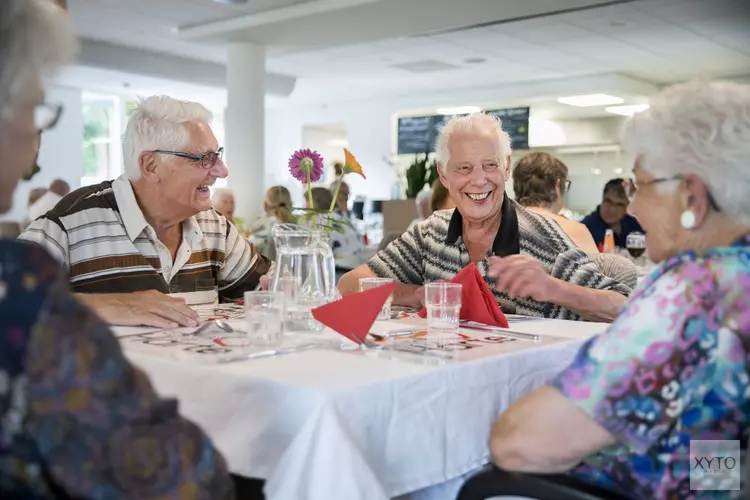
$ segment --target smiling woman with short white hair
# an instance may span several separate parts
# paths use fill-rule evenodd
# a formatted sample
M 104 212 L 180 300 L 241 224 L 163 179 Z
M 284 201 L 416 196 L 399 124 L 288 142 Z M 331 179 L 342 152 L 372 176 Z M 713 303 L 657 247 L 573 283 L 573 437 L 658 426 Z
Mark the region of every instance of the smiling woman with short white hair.
M 750 421 L 750 213 L 750 86 L 718 82 L 674 85 L 652 99 L 651 108 L 633 117 L 625 129 L 624 145 L 635 157 L 632 209 L 646 231 L 648 257 L 662 265 L 642 282 L 609 330 L 584 344 L 573 363 L 549 385 L 534 391 L 515 403 L 495 422 L 491 446 L 495 463 L 504 469 L 549 473 L 566 471 L 633 499 L 689 498 L 693 493 L 691 442 L 710 440 L 737 441 L 746 439 Z M 718 490 L 718 484 L 697 478 L 703 490 Z M 714 492 L 706 498 L 726 498 Z
M 510 176 L 510 137 L 502 130 L 500 121 L 491 115 L 475 114 L 450 120 L 441 131 L 436 146 L 440 178 L 457 208 L 436 212 L 428 219 L 417 224 L 366 263 L 343 277 L 338 286 L 343 295 L 357 292 L 358 278 L 375 276 L 392 278 L 399 283 L 394 293 L 394 303 L 409 306 L 421 306 L 424 297 L 423 284 L 438 280 L 449 280 L 470 263 L 475 263 L 480 273 L 487 281 L 497 301 L 505 312 L 552 318 L 612 320 L 631 289 L 604 276 L 586 254 L 579 249 L 555 222 L 527 210 L 505 195 L 505 185 Z

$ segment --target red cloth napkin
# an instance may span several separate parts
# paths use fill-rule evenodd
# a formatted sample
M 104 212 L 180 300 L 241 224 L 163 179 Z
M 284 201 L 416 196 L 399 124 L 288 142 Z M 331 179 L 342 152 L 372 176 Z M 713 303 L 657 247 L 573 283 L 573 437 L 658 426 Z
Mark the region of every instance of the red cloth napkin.
M 312 314 L 316 320 L 358 344 L 362 344 L 386 301 L 396 287 L 396 283 L 392 283 L 345 297 L 339 300 L 313 309 Z
M 471 263 L 459 272 L 450 282 L 462 284 L 462 305 L 460 313 L 460 319 L 499 327 L 508 328 L 509 325 L 493 294 L 479 272 L 475 264 Z M 426 307 L 419 312 L 419 317 L 426 318 L 427 314 Z

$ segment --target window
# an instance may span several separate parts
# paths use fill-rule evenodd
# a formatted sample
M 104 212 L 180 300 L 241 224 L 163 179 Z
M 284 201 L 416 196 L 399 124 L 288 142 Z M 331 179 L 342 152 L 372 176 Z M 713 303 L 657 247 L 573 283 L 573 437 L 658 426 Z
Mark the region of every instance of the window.
M 121 135 L 122 127 L 121 100 L 114 96 L 105 96 L 85 93 L 83 97 L 83 174 L 81 181 L 82 186 L 94 184 L 117 177 L 122 171 Z
M 127 122 L 138 104 L 136 100 L 112 95 L 104 95 L 89 93 L 83 93 L 83 122 L 84 126 L 83 143 L 83 154 L 84 162 L 81 186 L 96 184 L 108 180 L 114 179 L 123 173 L 122 138 Z M 211 125 L 220 146 L 224 146 L 224 119 L 223 110 L 214 111 L 214 119 Z M 217 179 L 215 187 L 226 187 L 226 179 Z

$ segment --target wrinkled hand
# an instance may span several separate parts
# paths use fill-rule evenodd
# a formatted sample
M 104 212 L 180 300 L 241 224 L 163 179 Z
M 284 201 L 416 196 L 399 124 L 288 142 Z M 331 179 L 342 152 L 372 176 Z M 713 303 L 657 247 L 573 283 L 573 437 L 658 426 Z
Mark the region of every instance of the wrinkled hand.
M 78 298 L 84 302 L 109 324 L 123 326 L 150 326 L 162 328 L 174 328 L 180 326 L 192 327 L 198 325 L 198 315 L 182 299 L 170 297 L 160 292 L 153 290 L 139 292 L 116 294 L 79 294 Z
M 504 258 L 494 257 L 490 259 L 488 276 L 496 279 L 495 288 L 501 292 L 505 291 L 511 298 L 528 297 L 539 302 L 550 302 L 553 296 L 557 280 L 548 274 L 539 261 L 528 255 L 513 255 Z

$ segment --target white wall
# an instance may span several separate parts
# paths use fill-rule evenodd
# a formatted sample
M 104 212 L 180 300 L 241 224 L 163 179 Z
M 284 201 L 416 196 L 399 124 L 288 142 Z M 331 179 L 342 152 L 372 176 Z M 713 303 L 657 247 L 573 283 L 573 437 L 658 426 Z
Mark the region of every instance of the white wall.
M 83 169 L 83 121 L 81 93 L 80 89 L 76 89 L 64 87 L 50 87 L 46 94 L 46 101 L 63 104 L 64 109 L 60 120 L 55 128 L 44 133 L 42 137 L 40 153 L 38 163 L 42 170 L 30 181 L 19 183 L 14 195 L 14 201 L 12 209 L 7 213 L 0 216 L 0 220 L 9 220 L 20 221 L 25 218 L 29 191 L 36 187 L 47 187 L 54 178 L 62 178 L 70 184 L 72 190 L 79 187 Z

